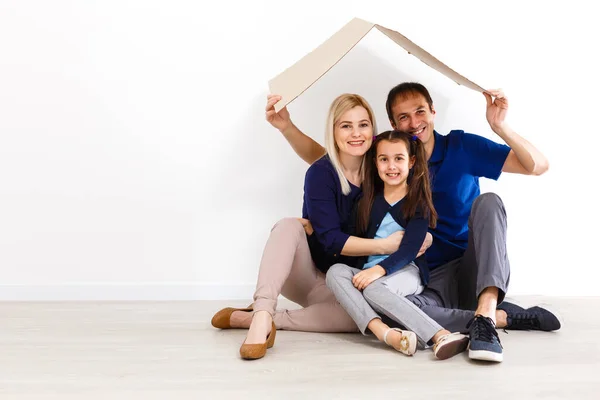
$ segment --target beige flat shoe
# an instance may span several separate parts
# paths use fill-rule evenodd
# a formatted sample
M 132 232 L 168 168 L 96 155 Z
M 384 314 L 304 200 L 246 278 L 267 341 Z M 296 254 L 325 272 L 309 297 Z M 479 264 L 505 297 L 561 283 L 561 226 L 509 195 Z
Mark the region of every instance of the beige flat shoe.
M 384 337 L 384 342 L 388 345 L 394 348 L 402 353 L 406 355 L 411 356 L 416 352 L 417 344 L 417 337 L 415 333 L 411 331 L 404 331 L 398 328 L 390 328 L 385 332 Z M 388 333 L 393 330 L 400 332 L 402 335 L 399 348 L 393 346 L 387 342 Z
M 469 337 L 460 333 L 456 332 L 442 336 L 438 341 L 433 347 L 434 354 L 437 359 L 444 360 L 450 358 L 460 353 L 465 351 L 468 345 L 469 341 Z

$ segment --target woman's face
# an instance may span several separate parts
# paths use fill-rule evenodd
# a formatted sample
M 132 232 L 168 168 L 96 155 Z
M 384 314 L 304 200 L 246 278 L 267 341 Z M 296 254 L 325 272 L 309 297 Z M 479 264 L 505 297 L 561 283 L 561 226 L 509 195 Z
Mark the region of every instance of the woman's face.
M 334 129 L 334 138 L 340 153 L 352 156 L 363 156 L 371 146 L 373 137 L 373 129 L 371 120 L 367 111 L 363 106 L 357 106 L 343 113 L 337 122 L 335 122 Z

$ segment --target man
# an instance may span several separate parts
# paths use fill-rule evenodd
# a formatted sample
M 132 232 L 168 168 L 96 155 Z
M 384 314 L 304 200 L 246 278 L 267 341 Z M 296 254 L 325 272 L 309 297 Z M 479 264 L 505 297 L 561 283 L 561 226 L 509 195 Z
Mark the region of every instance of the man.
M 508 287 L 510 268 L 506 250 L 506 215 L 502 201 L 497 195 L 490 193 L 480 195 L 479 177 L 497 180 L 502 172 L 530 175 L 541 175 L 548 170 L 548 160 L 534 146 L 511 129 L 505 121 L 508 105 L 507 99 L 500 89 L 483 92 L 487 102 L 486 118 L 491 128 L 507 145 L 502 145 L 482 137 L 453 130 L 447 135 L 441 135 L 434 130 L 435 109 L 429 91 L 419 83 L 407 82 L 396 86 L 389 92 L 386 104 L 387 114 L 393 128 L 410 132 L 425 144 L 432 181 L 433 202 L 439 217 L 437 227 L 431 231 L 434 239 L 426 254 L 432 276 L 427 289 L 420 295 L 408 296 L 410 300 L 441 325 L 451 331 L 469 329 L 469 358 L 499 362 L 503 360 L 502 349 L 496 328 L 519 329 L 558 330 L 561 322 L 549 311 L 537 306 L 526 310 L 503 300 Z M 304 134 L 293 124 L 286 108 L 275 114 L 273 106 L 281 97 L 269 94 L 265 118 L 281 132 L 301 158 L 310 164 L 322 156 L 326 150 Z

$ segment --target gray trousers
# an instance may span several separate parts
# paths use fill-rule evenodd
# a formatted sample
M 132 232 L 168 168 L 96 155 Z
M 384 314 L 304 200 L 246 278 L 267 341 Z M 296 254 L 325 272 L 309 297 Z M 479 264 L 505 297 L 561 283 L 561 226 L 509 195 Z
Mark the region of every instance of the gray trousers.
M 406 297 L 443 327 L 452 332 L 466 330 L 466 326 L 473 317 L 480 293 L 487 287 L 495 287 L 499 289 L 498 305 L 502 302 L 508 288 L 510 273 L 510 264 L 507 256 L 506 241 L 507 221 L 505 208 L 500 197 L 492 193 L 485 193 L 475 199 L 469 219 L 469 238 L 467 250 L 461 258 L 454 260 L 431 271 L 430 280 L 426 289 L 420 294 Z
M 342 264 L 335 264 L 328 271 L 326 277 L 326 283 L 340 304 L 355 322 L 362 333 L 367 335 L 367 326 L 374 318 L 381 319 L 381 315 L 391 321 L 390 325 L 403 327 L 414 332 L 419 340 L 419 346 L 423 348 L 435 333 L 442 329 L 444 329 L 404 296 L 419 293 L 423 290 L 418 267 L 413 262 L 399 271 L 389 276 L 385 276 L 373 282 L 361 292 L 353 286 L 352 279 L 361 270 Z

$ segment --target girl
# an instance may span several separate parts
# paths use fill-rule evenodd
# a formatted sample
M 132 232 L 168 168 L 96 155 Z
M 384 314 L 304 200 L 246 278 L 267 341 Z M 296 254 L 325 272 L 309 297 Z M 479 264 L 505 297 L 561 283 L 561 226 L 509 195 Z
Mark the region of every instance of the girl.
M 367 156 L 367 163 L 363 185 L 363 196 L 358 203 L 357 220 L 357 234 L 369 238 L 382 239 L 398 231 L 405 231 L 401 246 L 394 252 L 370 256 L 357 266 L 361 269 L 338 263 L 328 270 L 326 282 L 340 303 L 357 324 L 363 335 L 369 329 L 380 340 L 407 355 L 413 355 L 417 346 L 417 335 L 411 331 L 403 331 L 397 328 L 390 328 L 382 321 L 377 312 L 385 314 L 410 329 L 422 322 L 422 312 L 413 305 L 413 309 L 397 311 L 396 298 L 420 293 L 428 282 L 429 272 L 423 256 L 417 256 L 429 228 L 436 227 L 437 214 L 433 206 L 426 155 L 423 143 L 416 136 L 400 131 L 387 131 L 377 136 Z M 434 339 L 437 358 L 447 358 L 463 350 L 467 344 L 466 336 L 440 330 Z M 395 318 L 396 314 L 402 314 L 402 320 Z

